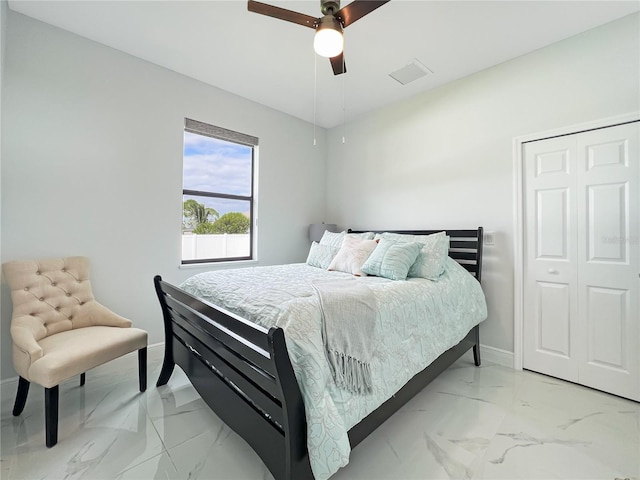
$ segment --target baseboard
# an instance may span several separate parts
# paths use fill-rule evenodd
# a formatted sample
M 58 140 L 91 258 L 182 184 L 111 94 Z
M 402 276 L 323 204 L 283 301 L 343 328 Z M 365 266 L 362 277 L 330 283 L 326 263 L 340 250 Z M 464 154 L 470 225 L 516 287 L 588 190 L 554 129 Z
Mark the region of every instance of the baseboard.
M 11 388 L 15 390 L 16 386 L 17 386 L 18 378 L 17 376 L 0 381 L 0 389 L 5 388 Z
M 150 350 L 160 348 L 164 348 L 165 343 L 164 342 L 160 342 L 158 343 L 152 344 L 147 346 L 148 350 Z
M 494 347 L 481 344 L 481 360 L 493 363 L 507 367 L 514 368 L 514 353 Z
M 9 378 L 0 381 L 0 388 L 16 388 L 18 381 L 18 376 Z M 158 342 L 160 343 L 152 344 L 147 346 L 147 351 L 152 350 L 159 348 L 164 348 L 164 342 Z M 131 352 L 134 353 L 136 352 Z

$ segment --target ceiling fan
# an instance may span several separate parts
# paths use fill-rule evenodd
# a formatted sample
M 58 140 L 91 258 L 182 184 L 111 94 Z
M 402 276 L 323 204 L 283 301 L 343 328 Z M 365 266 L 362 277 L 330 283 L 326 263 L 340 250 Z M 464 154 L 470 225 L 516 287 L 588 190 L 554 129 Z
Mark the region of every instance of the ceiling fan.
M 314 50 L 320 55 L 329 58 L 335 75 L 346 73 L 343 50 L 343 29 L 389 1 L 390 0 L 354 0 L 340 10 L 340 0 L 321 0 L 321 11 L 323 16 L 318 18 L 286 9 L 252 0 L 248 0 L 248 10 L 260 14 L 299 24 L 316 30 L 314 41 Z

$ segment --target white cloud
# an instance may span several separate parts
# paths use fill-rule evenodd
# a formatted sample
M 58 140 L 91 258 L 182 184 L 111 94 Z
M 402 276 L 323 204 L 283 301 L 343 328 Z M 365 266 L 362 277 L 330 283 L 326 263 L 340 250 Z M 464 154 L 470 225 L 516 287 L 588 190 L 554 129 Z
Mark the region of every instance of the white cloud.
M 191 133 L 185 132 L 184 143 L 183 185 L 185 189 L 249 196 L 251 192 L 252 170 L 251 148 L 241 145 Z M 221 215 L 230 211 L 248 212 L 248 202 L 200 197 L 194 197 L 197 201 L 217 210 Z

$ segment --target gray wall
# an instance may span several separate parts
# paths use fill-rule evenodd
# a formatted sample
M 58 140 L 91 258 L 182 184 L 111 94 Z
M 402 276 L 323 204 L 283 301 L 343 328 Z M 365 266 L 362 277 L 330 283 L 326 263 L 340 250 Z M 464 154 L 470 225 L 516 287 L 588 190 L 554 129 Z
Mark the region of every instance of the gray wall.
M 328 136 L 327 221 L 357 228 L 484 227 L 495 234 L 495 246 L 486 248 L 483 282 L 489 305 L 489 319 L 481 328 L 482 343 L 507 352 L 513 352 L 513 298 L 514 186 L 513 137 L 640 110 L 640 56 L 639 15 L 635 14 L 614 22 L 381 110 L 346 125 L 346 143 L 342 145 L 343 126 L 330 130 Z
M 324 220 L 325 131 L 320 128 L 317 147 L 313 146 L 313 126 L 300 120 L 24 16 L 9 11 L 4 83 L 2 166 L 2 262 L 17 259 L 86 254 L 91 259 L 93 288 L 97 299 L 150 333 L 150 344 L 163 341 L 161 318 L 151 279 L 156 273 L 175 283 L 206 268 L 180 269 L 180 246 L 183 120 L 187 117 L 259 137 L 258 222 L 260 265 L 304 261 L 308 250 L 307 225 Z M 9 331 L 11 306 L 7 285 L 2 282 L 1 379 L 13 377 Z

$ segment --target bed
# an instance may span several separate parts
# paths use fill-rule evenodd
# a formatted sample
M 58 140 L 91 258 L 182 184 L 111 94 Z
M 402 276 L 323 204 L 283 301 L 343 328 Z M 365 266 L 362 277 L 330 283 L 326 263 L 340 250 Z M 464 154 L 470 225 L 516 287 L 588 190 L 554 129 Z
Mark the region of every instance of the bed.
M 449 265 L 436 286 L 430 302 L 454 302 L 461 310 L 447 335 L 433 334 L 438 329 L 446 330 L 437 318 L 431 330 L 419 337 L 403 306 L 390 301 L 381 303 L 380 310 L 402 328 L 396 328 L 399 342 L 423 342 L 405 350 L 422 352 L 394 360 L 384 349 L 389 337 L 380 343 L 379 361 L 374 366 L 376 387 L 370 395 L 357 395 L 336 387 L 323 372 L 330 371 L 320 365 L 319 334 L 310 334 L 298 324 L 313 329 L 321 316 L 315 313 L 317 301 L 307 283 L 321 280 L 328 272 L 303 264 L 212 272 L 193 276 L 178 288 L 156 276 L 154 281 L 163 314 L 165 331 L 165 355 L 157 386 L 166 385 L 176 364 L 182 368 L 196 389 L 212 410 L 253 448 L 276 479 L 326 479 L 347 462 L 349 452 L 381 424 L 468 350 L 473 349 L 475 365 L 480 365 L 479 324 L 487 315 L 484 301 L 467 304 L 466 294 L 450 299 L 443 292 L 455 292 L 460 281 L 474 288 L 472 296 L 482 295 L 479 286 L 482 268 L 482 231 L 481 227 L 473 230 L 445 230 L 449 238 Z M 365 277 L 357 282 L 366 282 L 369 288 L 392 300 L 400 289 L 422 289 L 429 280 L 415 279 L 397 282 L 375 277 Z M 221 283 L 229 283 L 235 300 L 224 303 L 214 292 Z M 276 299 L 276 304 L 251 303 L 264 292 Z M 429 235 L 443 230 L 394 231 L 399 234 Z M 296 279 L 286 287 L 279 285 L 289 277 Z

